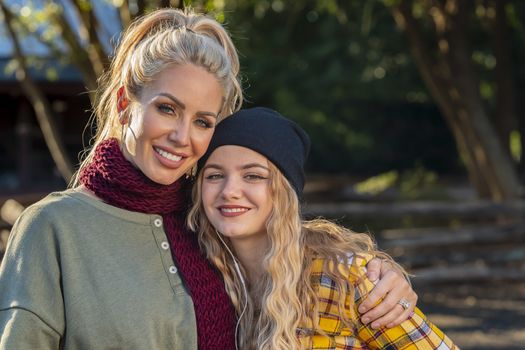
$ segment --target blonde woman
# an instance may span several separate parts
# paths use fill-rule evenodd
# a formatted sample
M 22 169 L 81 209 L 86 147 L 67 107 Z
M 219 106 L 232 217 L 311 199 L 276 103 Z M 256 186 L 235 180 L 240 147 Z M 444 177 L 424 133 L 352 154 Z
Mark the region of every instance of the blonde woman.
M 188 191 L 197 160 L 204 154 L 217 123 L 238 109 L 243 101 L 238 77 L 239 65 L 236 50 L 227 32 L 218 22 L 204 15 L 163 8 L 137 20 L 123 35 L 108 72 L 102 77 L 95 109 L 98 127 L 93 147 L 81 165 L 76 180 L 69 190 L 52 194 L 26 210 L 14 226 L 0 270 L 0 349 L 235 349 L 236 315 L 220 276 L 200 252 L 196 238 L 185 228 L 185 215 L 190 203 Z M 414 294 L 395 273 L 387 273 L 380 283 L 383 289 L 374 298 L 382 297 L 386 292 L 399 293 L 410 299 Z M 398 314 L 398 310 L 382 303 L 370 311 L 372 316 Z
M 185 226 L 185 216 L 189 201 L 187 194 L 190 183 L 186 178 L 207 148 L 216 124 L 242 104 L 242 93 L 238 79 L 239 65 L 236 50 L 227 32 L 217 21 L 203 15 L 163 8 L 136 21 L 123 35 L 108 72 L 102 77 L 95 109 L 98 126 L 93 147 L 81 165 L 75 182 L 69 190 L 52 194 L 27 209 L 14 226 L 0 270 L 0 349 L 230 349 L 235 347 L 234 329 L 236 317 L 220 276 L 210 266 Z
M 271 110 L 263 108 L 254 108 L 237 112 L 218 126 L 207 152 L 200 162 L 201 170 L 193 192 L 194 205 L 188 217 L 189 226 L 196 231 L 208 257 L 223 274 L 227 290 L 240 318 L 239 338 L 240 348 L 249 349 L 456 349 L 454 344 L 418 310 L 398 326 L 376 330 L 361 321 L 359 307 L 368 294 L 374 289 L 374 285 L 366 276 L 365 266 L 373 256 L 391 260 L 386 254 L 379 252 L 367 235 L 355 233 L 325 220 L 302 221 L 300 214 L 299 200 L 304 186 L 303 166 L 310 146 L 308 137 L 300 127 Z

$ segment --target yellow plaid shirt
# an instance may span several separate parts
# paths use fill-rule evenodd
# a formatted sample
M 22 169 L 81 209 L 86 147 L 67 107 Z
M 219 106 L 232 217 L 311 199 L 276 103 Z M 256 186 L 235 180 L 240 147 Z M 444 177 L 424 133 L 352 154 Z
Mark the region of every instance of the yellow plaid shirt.
M 354 321 L 354 325 L 349 327 L 342 322 L 338 307 L 339 294 L 336 290 L 334 280 L 325 272 L 323 259 L 315 259 L 311 273 L 311 281 L 319 297 L 319 323 L 317 329 L 307 325 L 302 325 L 298 330 L 298 336 L 305 348 L 323 350 L 342 349 L 386 349 L 390 350 L 417 349 L 460 350 L 443 332 L 430 322 L 420 310 L 416 309 L 413 315 L 399 326 L 389 329 L 384 328 L 377 330 L 372 329 L 369 325 L 362 324 L 357 316 L 351 317 L 348 309 L 347 317 Z M 355 290 L 354 301 L 349 300 L 350 296 L 342 296 L 347 304 L 354 308 L 354 315 L 360 315 L 357 309 L 360 304 L 374 287 L 373 283 L 366 278 L 366 265 L 372 256 L 350 256 L 347 265 L 352 273 L 346 273 L 349 286 Z M 340 264 L 339 269 L 343 272 L 344 265 Z M 321 334 L 318 329 L 324 331 L 326 335 Z

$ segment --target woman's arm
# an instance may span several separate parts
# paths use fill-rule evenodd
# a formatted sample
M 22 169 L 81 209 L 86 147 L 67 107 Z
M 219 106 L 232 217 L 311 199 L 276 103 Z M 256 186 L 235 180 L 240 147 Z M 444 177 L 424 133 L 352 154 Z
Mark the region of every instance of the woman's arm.
M 404 348 L 417 349 L 428 349 L 459 350 L 457 346 L 437 327 L 429 321 L 425 315 L 417 308 L 404 320 L 399 324 L 389 328 L 384 327 L 380 329 L 375 328 L 364 322 L 358 322 L 366 316 L 361 312 L 364 302 L 372 302 L 374 297 L 382 293 L 377 293 L 378 284 L 373 283 L 368 277 L 353 279 L 349 282 L 354 283 L 355 297 L 354 311 L 358 318 L 356 326 L 356 338 L 370 349 L 392 349 L 392 350 Z M 400 271 L 396 270 L 394 265 L 383 259 L 382 264 L 389 266 L 389 272 L 382 279 L 391 281 L 400 279 L 406 281 Z M 357 276 L 370 269 L 369 265 L 372 261 L 368 262 L 366 269 L 362 269 L 366 262 L 366 259 L 358 259 L 352 269 Z M 396 300 L 397 295 L 390 300 Z M 394 287 L 389 294 L 394 292 Z M 384 301 L 388 298 L 388 293 Z
M 392 328 L 384 328 L 377 330 L 371 328 L 365 324 L 361 324 L 357 326 L 357 338 L 370 349 L 416 349 L 427 350 L 431 349 L 450 350 L 460 350 L 446 334 L 445 334 L 436 326 L 430 322 L 427 318 L 417 307 L 409 319 Z
M 366 264 L 367 272 L 367 276 L 370 281 L 375 283 L 375 286 L 358 308 L 361 315 L 361 322 L 364 324 L 369 324 L 372 329 L 378 329 L 382 327 L 392 328 L 400 324 L 407 319 L 414 311 L 418 297 L 408 281 L 400 270 L 393 265 L 384 260 L 378 258 L 374 258 Z M 399 304 L 399 300 L 406 300 L 409 305 L 405 308 Z
M 60 335 L 42 320 L 39 316 L 28 310 L 16 307 L 9 308 L 0 310 L 0 349 L 60 349 Z
M 64 325 L 63 302 L 60 283 L 59 251 L 49 223 L 43 216 L 40 210 L 29 208 L 22 215 L 13 228 L 4 258 L 0 267 L 0 349 L 59 349 L 61 336 Z

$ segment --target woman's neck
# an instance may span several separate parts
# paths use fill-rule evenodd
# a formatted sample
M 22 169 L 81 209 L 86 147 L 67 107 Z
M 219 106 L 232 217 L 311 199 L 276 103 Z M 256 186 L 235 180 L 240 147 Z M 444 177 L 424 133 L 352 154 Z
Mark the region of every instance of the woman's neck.
M 82 184 L 75 188 L 75 190 L 88 196 L 97 200 L 102 201 L 95 193 L 87 188 Z
M 232 239 L 231 241 L 234 252 L 236 256 L 246 271 L 249 284 L 251 285 L 260 279 L 264 273 L 263 264 L 263 260 L 269 248 L 269 242 L 268 237 L 265 233 L 260 235 L 252 236 L 248 238 L 238 239 Z

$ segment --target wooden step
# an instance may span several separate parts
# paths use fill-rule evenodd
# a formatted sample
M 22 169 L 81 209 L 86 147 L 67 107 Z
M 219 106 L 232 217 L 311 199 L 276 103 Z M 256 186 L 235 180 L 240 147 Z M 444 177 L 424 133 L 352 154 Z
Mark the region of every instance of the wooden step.
M 493 281 L 502 280 L 521 281 L 525 280 L 525 265 L 521 266 L 504 268 L 504 267 L 489 266 L 482 264 L 470 264 L 466 265 L 429 267 L 429 268 L 414 270 L 410 272 L 415 275 L 412 280 L 415 285 L 446 283 L 456 282 L 471 283 L 478 281 Z
M 322 216 L 330 218 L 340 218 L 345 217 L 351 219 L 355 217 L 379 218 L 384 217 L 397 217 L 410 215 L 417 216 L 429 216 L 436 217 L 473 219 L 480 218 L 494 218 L 500 216 L 510 216 L 520 218 L 525 217 L 525 201 L 521 200 L 501 203 L 489 201 L 447 202 L 448 201 L 418 201 L 377 203 L 343 202 L 307 203 L 304 207 L 303 213 L 308 216 Z
M 500 242 L 525 242 L 525 222 L 518 223 L 498 225 L 468 226 L 456 228 L 430 228 L 406 229 L 384 230 L 377 236 L 382 249 L 398 249 L 411 250 L 427 247 L 439 248 L 440 247 L 495 243 Z

